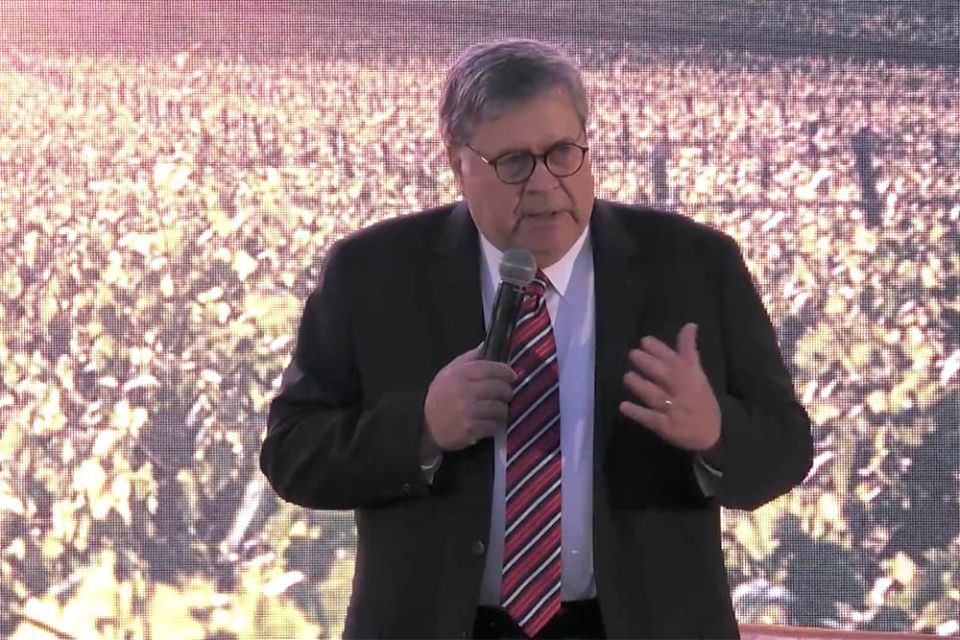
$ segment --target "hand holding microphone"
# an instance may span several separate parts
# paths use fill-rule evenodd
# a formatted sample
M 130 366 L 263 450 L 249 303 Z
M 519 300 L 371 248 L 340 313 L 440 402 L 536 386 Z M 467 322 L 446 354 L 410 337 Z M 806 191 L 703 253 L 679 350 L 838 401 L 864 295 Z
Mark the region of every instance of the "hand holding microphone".
M 504 254 L 499 269 L 501 279 L 491 315 L 490 328 L 484 343 L 460 355 L 439 371 L 429 387 L 424 405 L 425 423 L 424 437 L 431 439 L 421 449 L 422 457 L 429 457 L 430 452 L 453 451 L 471 446 L 483 438 L 493 436 L 499 428 L 505 428 L 515 375 L 513 369 L 506 363 L 513 329 L 518 316 L 525 289 L 535 276 L 537 268 L 535 259 L 527 250 L 511 249 Z

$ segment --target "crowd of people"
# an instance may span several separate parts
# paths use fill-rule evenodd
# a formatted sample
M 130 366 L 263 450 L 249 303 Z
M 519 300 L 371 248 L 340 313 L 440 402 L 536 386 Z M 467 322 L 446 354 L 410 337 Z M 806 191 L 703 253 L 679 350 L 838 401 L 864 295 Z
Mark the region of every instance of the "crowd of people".
M 0 397 L 0 520 L 6 545 L 18 538 L 23 551 L 4 557 L 2 600 L 20 604 L 0 617 L 2 635 L 27 624 L 64 625 L 66 617 L 42 620 L 40 601 L 68 600 L 98 541 L 116 557 L 118 582 L 140 569 L 146 581 L 174 582 L 172 575 L 206 576 L 223 593 L 256 575 L 267 593 L 287 593 L 303 619 L 328 635 L 344 599 L 329 588 L 349 550 L 349 519 L 297 513 L 269 501 L 254 467 L 268 402 L 290 350 L 300 302 L 316 284 L 325 251 L 335 239 L 374 222 L 457 199 L 434 119 L 443 64 L 427 53 L 398 57 L 379 54 L 246 60 L 239 55 L 56 55 L 9 49 L 0 52 L 0 254 L 0 355 L 4 384 Z M 957 461 L 942 433 L 954 428 L 960 363 L 957 247 L 960 243 L 960 80 L 955 69 L 835 61 L 811 56 L 786 60 L 744 53 L 707 54 L 678 49 L 655 51 L 628 46 L 593 54 L 605 61 L 585 72 L 591 94 L 590 151 L 601 197 L 659 208 L 718 227 L 738 239 L 780 335 L 784 352 L 815 425 L 818 460 L 804 488 L 758 514 L 731 514 L 726 522 L 728 562 L 742 621 L 957 633 L 958 621 L 945 607 L 959 575 L 960 537 L 948 505 Z M 816 599 L 805 577 L 816 570 L 776 549 L 777 531 L 815 559 L 819 543 L 837 546 L 853 573 L 831 600 Z M 250 616 L 234 606 L 207 628 L 238 629 Z M 876 200 L 871 206 L 859 164 L 871 167 Z M 304 539 L 322 546 L 323 553 L 303 552 Z M 921 593 L 920 579 L 940 585 Z

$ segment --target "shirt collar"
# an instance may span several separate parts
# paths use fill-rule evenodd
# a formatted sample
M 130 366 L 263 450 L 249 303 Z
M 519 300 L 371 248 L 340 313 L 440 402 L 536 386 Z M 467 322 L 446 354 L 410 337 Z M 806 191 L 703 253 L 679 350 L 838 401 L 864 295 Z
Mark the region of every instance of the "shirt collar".
M 589 236 L 589 225 L 587 225 L 581 234 L 566 253 L 557 262 L 543 270 L 553 288 L 559 295 L 562 300 L 570 282 L 576 259 Z M 499 281 L 499 266 L 504 253 L 498 249 L 480 232 L 479 234 L 483 258 L 485 265 L 485 273 L 488 279 L 495 287 Z

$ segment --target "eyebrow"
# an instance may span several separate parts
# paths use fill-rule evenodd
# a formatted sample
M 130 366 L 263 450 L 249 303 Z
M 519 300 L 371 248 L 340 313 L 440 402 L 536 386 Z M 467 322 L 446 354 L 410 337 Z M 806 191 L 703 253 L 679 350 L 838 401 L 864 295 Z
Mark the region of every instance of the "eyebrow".
M 528 148 L 510 148 L 498 153 L 490 154 L 490 160 L 495 161 L 506 156 L 519 153 L 534 153 Z M 564 136 L 561 138 L 556 140 L 544 149 L 544 152 L 548 151 L 558 145 L 566 143 L 576 143 L 580 136 L 580 133 L 575 136 Z

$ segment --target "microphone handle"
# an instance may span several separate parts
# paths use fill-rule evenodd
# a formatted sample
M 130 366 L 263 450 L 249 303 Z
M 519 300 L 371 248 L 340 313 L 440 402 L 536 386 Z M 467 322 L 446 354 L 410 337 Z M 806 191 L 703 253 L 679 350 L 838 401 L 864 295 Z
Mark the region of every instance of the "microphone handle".
M 524 294 L 524 288 L 501 281 L 493 307 L 492 318 L 489 331 L 485 339 L 482 358 L 489 361 L 508 362 L 510 343 L 512 334 L 520 309 Z

